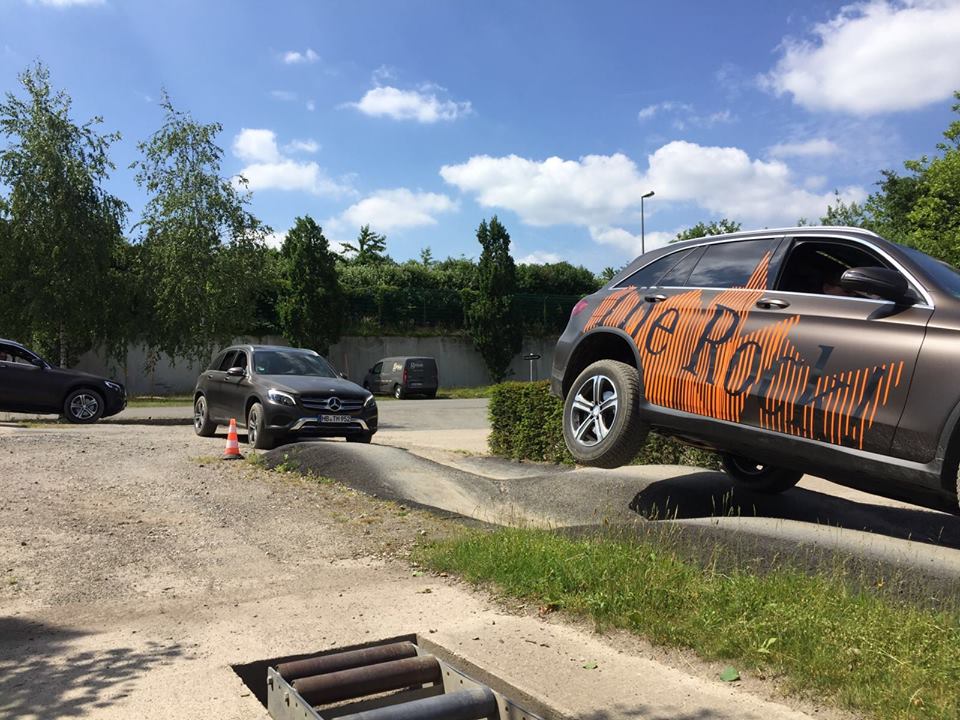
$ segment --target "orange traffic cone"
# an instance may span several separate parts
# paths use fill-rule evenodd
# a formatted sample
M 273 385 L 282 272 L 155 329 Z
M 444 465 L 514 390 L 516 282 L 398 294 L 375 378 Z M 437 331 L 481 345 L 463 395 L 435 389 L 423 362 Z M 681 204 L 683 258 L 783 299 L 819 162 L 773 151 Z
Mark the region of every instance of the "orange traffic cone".
M 239 449 L 236 419 L 231 418 L 227 438 L 227 442 L 224 454 L 222 460 L 234 460 L 243 459 Z

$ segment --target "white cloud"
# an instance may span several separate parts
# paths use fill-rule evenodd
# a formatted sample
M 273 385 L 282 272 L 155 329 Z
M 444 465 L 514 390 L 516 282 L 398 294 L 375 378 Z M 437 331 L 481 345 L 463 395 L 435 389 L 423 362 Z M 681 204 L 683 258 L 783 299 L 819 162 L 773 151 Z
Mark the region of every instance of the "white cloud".
M 708 147 L 676 140 L 660 148 L 649 157 L 649 167 L 646 179 L 661 201 L 693 202 L 706 210 L 750 224 L 771 224 L 792 225 L 799 217 L 818 217 L 832 200 L 832 193 L 816 194 L 795 185 L 788 166 L 782 162 L 751 159 L 744 150 L 733 147 Z M 862 188 L 852 187 L 840 190 L 843 199 L 861 201 L 867 196 Z
M 312 154 L 318 152 L 321 148 L 320 144 L 312 139 L 299 140 L 295 139 L 284 146 L 284 151 L 294 153 L 299 152 Z
M 683 103 L 676 101 L 664 101 L 664 102 L 653 104 L 642 108 L 638 113 L 638 120 L 644 120 L 652 118 L 656 115 L 663 112 L 671 112 L 675 111 L 692 112 L 694 107 L 689 104 Z
M 597 243 L 613 246 L 622 249 L 631 255 L 639 255 L 643 251 L 649 251 L 664 246 L 676 237 L 676 233 L 653 231 L 644 233 L 642 239 L 640 234 L 634 234 L 623 228 L 612 226 L 591 226 L 589 230 L 591 238 Z
M 309 111 L 313 112 L 315 109 L 315 102 L 312 100 L 308 100 L 306 103 L 306 109 Z
M 814 26 L 811 40 L 784 39 L 782 57 L 773 70 L 761 79 L 761 84 L 779 95 L 789 93 L 796 103 L 810 110 L 838 111 L 862 115 L 915 109 L 950 97 L 960 79 L 960 4 L 954 0 L 873 0 L 846 6 L 831 20 Z
M 289 159 L 282 159 L 276 162 L 265 162 L 249 164 L 240 171 L 247 180 L 249 189 L 254 191 L 270 189 L 288 191 L 302 191 L 322 196 L 339 197 L 355 193 L 350 186 L 340 183 L 329 177 L 316 162 L 299 162 Z
M 715 125 L 733 122 L 737 118 L 727 109 L 717 111 L 703 115 L 696 112 L 692 104 L 675 101 L 666 101 L 647 106 L 638 111 L 638 122 L 644 122 L 662 114 L 669 114 L 674 116 L 671 124 L 674 129 L 682 131 L 689 125 L 709 128 Z
M 95 6 L 105 4 L 105 0 L 27 0 L 31 4 L 36 4 L 58 8 L 64 8 L 78 6 Z
M 589 228 L 595 241 L 632 249 L 640 245 L 638 236 L 622 226 L 639 226 L 640 196 L 652 189 L 656 191 L 653 204 L 695 204 L 712 215 L 731 217 L 747 225 L 792 225 L 799 217 L 819 217 L 833 199 L 832 193 L 818 194 L 797 184 L 784 162 L 753 159 L 740 148 L 703 146 L 677 140 L 662 146 L 648 158 L 648 170 L 643 174 L 632 159 L 622 154 L 586 156 L 578 160 L 565 160 L 555 156 L 540 162 L 512 155 L 504 157 L 474 156 L 465 163 L 441 167 L 440 174 L 447 182 L 476 197 L 482 207 L 511 209 L 526 224 L 537 226 L 572 224 Z M 840 190 L 845 201 L 861 201 L 867 196 L 863 188 L 853 187 Z M 651 242 L 659 242 L 659 236 L 650 232 Z
M 284 90 L 274 90 L 269 93 L 274 99 L 286 102 L 291 102 L 297 100 L 297 95 L 295 92 Z
M 277 232 L 271 232 L 265 236 L 264 241 L 267 246 L 274 249 L 280 249 L 286 237 L 288 231 L 279 231 Z
M 338 216 L 326 221 L 332 232 L 340 234 L 368 224 L 377 231 L 386 232 L 397 229 L 433 225 L 437 223 L 435 215 L 458 210 L 458 204 L 445 194 L 422 192 L 414 192 L 406 188 L 398 188 L 378 191 L 351 206 Z
M 459 102 L 439 97 L 437 93 L 443 89 L 432 86 L 424 86 L 417 90 L 403 90 L 390 86 L 380 86 L 369 89 L 359 102 L 346 104 L 367 115 L 377 117 L 389 117 L 396 120 L 414 120 L 421 123 L 434 123 L 440 121 L 451 121 L 472 113 L 470 101 Z
M 280 159 L 280 155 L 277 145 L 275 132 L 267 129 L 252 129 L 244 128 L 235 136 L 232 149 L 235 156 L 247 162 L 274 162 Z
M 321 57 L 313 50 L 308 48 L 304 52 L 296 51 L 288 51 L 284 53 L 282 59 L 285 64 L 311 64 L 317 62 Z
M 442 166 L 440 173 L 444 180 L 464 191 L 475 195 L 483 207 L 502 207 L 515 211 L 527 225 L 544 226 L 566 223 L 588 226 L 608 224 L 639 204 L 639 196 L 648 190 L 634 162 L 625 155 L 619 153 L 611 156 L 591 155 L 575 161 L 552 157 L 540 162 L 513 155 L 504 157 L 474 156 L 463 164 Z
M 322 196 L 339 197 L 352 195 L 356 192 L 348 184 L 334 180 L 315 162 L 300 162 L 284 156 L 279 150 L 276 135 L 272 130 L 243 128 L 235 137 L 232 148 L 235 156 L 247 163 L 240 173 L 247 181 L 248 188 L 253 191 L 269 189 L 291 191 L 302 191 Z M 291 145 L 310 142 L 315 141 L 294 141 Z
M 563 262 L 565 258 L 556 253 L 537 250 L 516 259 L 516 264 L 550 264 Z
M 824 138 L 815 138 L 806 141 L 782 143 L 776 144 L 769 149 L 769 155 L 776 158 L 795 157 L 815 157 L 835 154 L 840 152 L 839 146 L 831 140 Z

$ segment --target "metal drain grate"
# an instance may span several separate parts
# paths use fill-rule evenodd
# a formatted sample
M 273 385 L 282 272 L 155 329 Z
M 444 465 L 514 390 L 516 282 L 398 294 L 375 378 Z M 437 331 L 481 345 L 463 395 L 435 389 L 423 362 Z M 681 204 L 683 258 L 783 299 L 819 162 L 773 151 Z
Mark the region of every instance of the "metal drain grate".
M 471 665 L 472 675 L 455 666 L 449 653 L 438 646 L 412 635 L 360 646 L 332 650 L 292 661 L 267 665 L 267 709 L 274 720 L 467 720 L 550 720 L 547 715 L 535 714 L 517 704 L 512 698 L 518 694 L 503 683 Z M 484 674 L 486 683 L 475 678 Z

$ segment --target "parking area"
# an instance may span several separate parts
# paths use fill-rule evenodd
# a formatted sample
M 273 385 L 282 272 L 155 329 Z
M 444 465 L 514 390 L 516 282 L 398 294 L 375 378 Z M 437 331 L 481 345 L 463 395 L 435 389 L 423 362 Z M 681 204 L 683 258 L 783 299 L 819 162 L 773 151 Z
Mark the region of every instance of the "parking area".
M 267 714 L 230 667 L 240 663 L 417 632 L 548 702 L 570 718 L 662 717 L 772 718 L 843 717 L 800 702 L 779 700 L 776 688 L 754 679 L 734 687 L 717 681 L 718 667 L 682 653 L 662 651 L 620 634 L 604 635 L 537 614 L 536 608 L 505 607 L 462 584 L 411 568 L 406 553 L 413 543 L 449 532 L 449 521 L 339 486 L 271 472 L 250 463 L 220 463 L 223 439 L 197 439 L 187 419 L 168 408 L 150 413 L 139 411 L 93 426 L 3 424 L 0 428 L 0 679 L 0 717 L 183 717 L 264 718 Z M 385 422 L 384 434 L 421 431 L 403 427 L 402 413 L 423 414 L 414 402 L 397 404 L 398 420 Z M 394 406 L 384 402 L 385 420 Z M 321 447 L 348 447 L 330 441 Z

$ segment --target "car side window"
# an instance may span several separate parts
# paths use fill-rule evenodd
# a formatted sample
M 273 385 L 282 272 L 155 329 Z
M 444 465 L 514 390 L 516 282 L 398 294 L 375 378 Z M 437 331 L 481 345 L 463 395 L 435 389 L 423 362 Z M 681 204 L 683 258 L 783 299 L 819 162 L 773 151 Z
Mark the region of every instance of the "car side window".
M 841 287 L 840 278 L 846 270 L 856 267 L 875 267 L 888 268 L 892 266 L 876 254 L 859 244 L 817 239 L 796 241 L 786 259 L 776 288 L 785 292 L 842 296 L 852 295 Z
M 664 287 L 685 287 L 692 271 L 696 266 L 705 249 L 701 247 L 693 249 L 686 254 L 670 269 L 660 278 L 658 285 Z
M 245 351 L 241 350 L 236 353 L 233 362 L 234 364 L 230 367 L 240 367 L 246 370 L 248 365 L 248 361 L 247 356 Z
M 645 266 L 620 282 L 616 287 L 653 287 L 660 284 L 660 278 L 670 271 L 681 261 L 690 255 L 690 249 L 672 253 Z
M 227 351 L 223 351 L 216 356 L 211 362 L 207 370 L 218 370 L 221 364 L 229 354 Z
M 372 369 L 372 374 L 378 375 L 381 374 L 383 362 L 378 362 Z
M 22 350 L 12 346 L 4 346 L 0 345 L 0 361 L 16 364 L 25 365 L 33 365 L 33 358 Z
M 233 362 L 237 354 L 236 350 L 225 353 L 225 354 L 217 370 L 224 371 L 228 370 L 234 366 Z
M 765 255 L 776 248 L 780 239 L 756 239 L 713 244 L 706 246 L 704 253 L 687 280 L 686 286 L 701 288 L 717 288 L 722 289 L 746 286 L 752 274 L 762 261 Z

